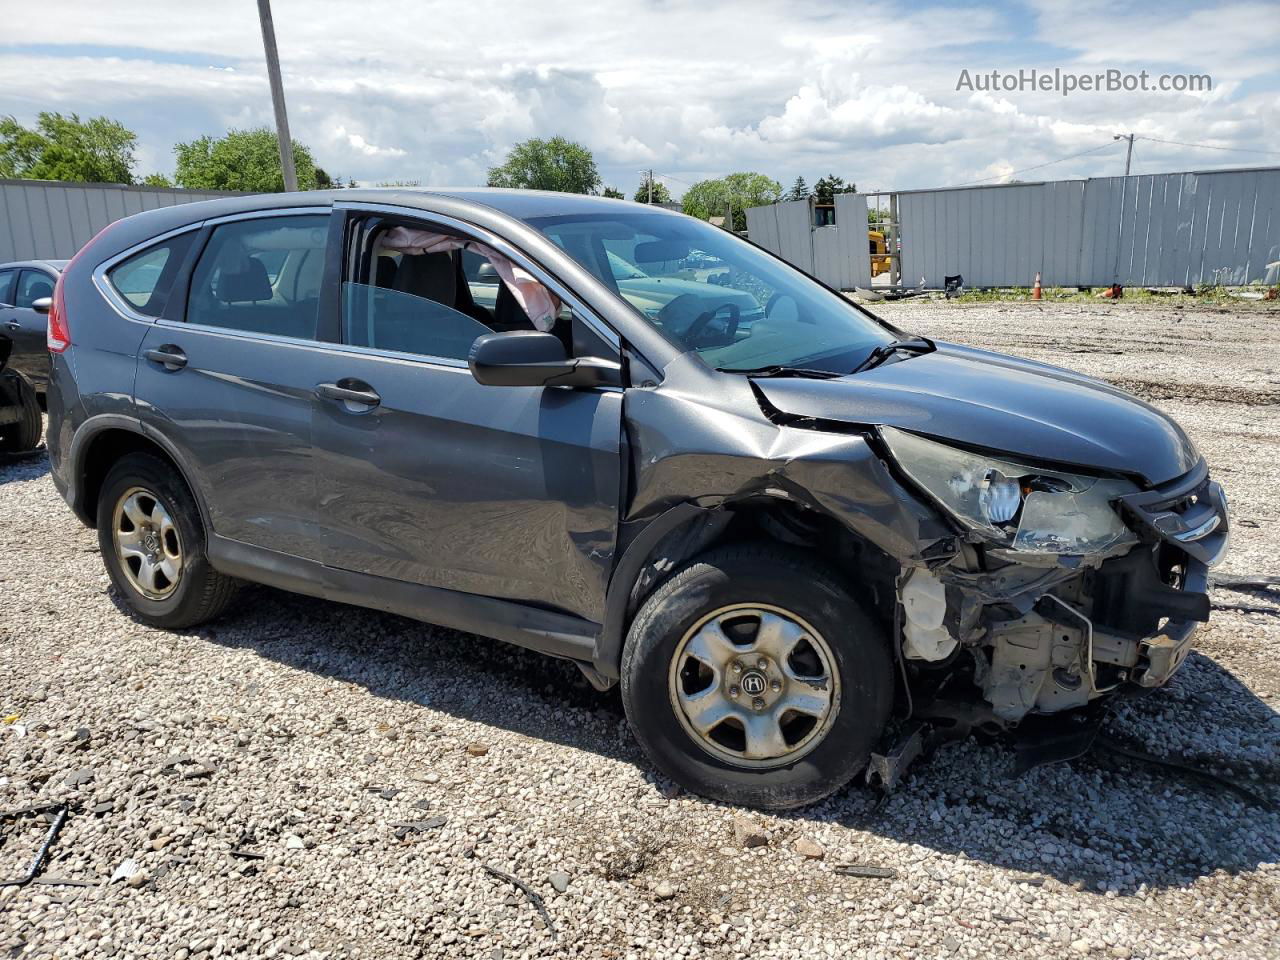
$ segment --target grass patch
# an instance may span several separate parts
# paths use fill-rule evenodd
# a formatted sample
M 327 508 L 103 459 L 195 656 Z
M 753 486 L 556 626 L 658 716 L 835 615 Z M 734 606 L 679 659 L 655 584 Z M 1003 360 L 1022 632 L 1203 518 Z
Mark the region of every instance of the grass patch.
M 1239 296 L 1240 292 L 1262 296 L 1268 288 L 1263 285 L 1255 284 L 1243 287 L 1200 286 L 1194 292 L 1153 290 L 1138 288 L 1124 288 L 1122 302 L 1146 304 L 1194 306 L 1217 305 L 1255 305 L 1280 310 L 1280 300 L 1269 301 Z M 1018 302 L 1031 300 L 1031 289 L 1023 287 L 967 289 L 953 300 L 962 303 Z M 1085 291 L 1072 287 L 1042 287 L 1042 302 L 1094 302 L 1105 299 L 1098 296 L 1105 288 L 1100 287 Z

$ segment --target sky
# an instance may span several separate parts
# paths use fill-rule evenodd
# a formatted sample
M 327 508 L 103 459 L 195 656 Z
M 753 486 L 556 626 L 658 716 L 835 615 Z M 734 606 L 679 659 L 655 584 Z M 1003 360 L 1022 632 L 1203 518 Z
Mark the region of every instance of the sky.
M 644 169 L 653 168 L 676 196 L 700 179 L 746 170 L 764 172 L 785 185 L 834 173 L 865 191 L 1121 174 L 1126 148 L 1115 135 L 1137 133 L 1134 173 L 1280 164 L 1280 1 L 1217 4 L 1113 0 L 1040 0 L 942 5 L 841 0 L 605 0 L 548 4 L 486 0 L 380 3 L 276 0 L 272 3 L 291 128 L 328 173 L 363 183 L 413 179 L 425 185 L 480 185 L 513 144 L 526 138 L 562 135 L 590 147 L 606 184 L 633 192 Z M 273 122 L 256 6 L 252 0 L 199 4 L 121 0 L 61 1 L 48 13 L 4 16 L 22 42 L 0 44 L 0 113 L 31 124 L 41 110 L 111 116 L 139 134 L 137 175 L 173 172 L 173 143 Z M 1194 92 L 985 91 L 976 88 L 978 75 L 1033 69 L 1088 74 L 1109 71 L 1210 75 L 1213 90 Z M 1217 145 L 1217 150 L 1158 142 Z M 957 90 L 964 70 L 972 83 Z

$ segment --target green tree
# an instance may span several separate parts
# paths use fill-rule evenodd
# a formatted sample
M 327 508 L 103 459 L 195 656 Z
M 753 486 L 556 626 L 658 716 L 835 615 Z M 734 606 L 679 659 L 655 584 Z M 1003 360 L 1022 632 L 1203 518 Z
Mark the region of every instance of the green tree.
M 650 202 L 650 179 L 648 173 L 646 173 L 635 193 L 633 198 L 636 202 L 662 204 L 671 202 L 671 195 L 666 185 L 655 179 L 652 184 L 652 198 Z
M 851 182 L 846 184 L 843 178 L 831 174 L 822 178 L 815 184 L 814 193 L 816 201 L 820 204 L 833 204 L 835 195 L 846 193 L 856 193 L 856 185 Z
M 10 115 L 0 120 L 0 177 L 132 184 L 136 135 L 118 122 L 102 116 L 82 121 L 77 114 L 41 112 L 34 129 L 25 127 Z
M 602 195 L 607 198 L 620 199 L 625 199 L 625 193 L 619 189 L 609 186 L 605 186 L 602 191 Z
M 173 182 L 166 175 L 156 172 L 147 175 L 141 182 L 141 185 L 159 188 L 173 188 Z
M 790 201 L 798 201 L 807 199 L 811 194 L 808 186 L 803 176 L 798 176 L 786 197 Z
M 488 170 L 488 186 L 546 190 L 593 195 L 601 185 L 602 181 L 592 155 L 586 147 L 558 136 L 548 140 L 532 139 L 516 144 L 508 155 L 504 163 Z
M 180 186 L 193 189 L 261 192 L 283 192 L 284 186 L 276 134 L 270 128 L 263 127 L 251 130 L 232 130 L 220 138 L 205 136 L 191 142 L 178 144 L 173 148 L 177 159 L 175 179 Z M 295 168 L 299 190 L 316 189 L 315 164 L 307 147 L 295 140 L 292 145 Z
M 331 189 L 344 189 L 345 187 L 341 176 L 331 177 L 324 169 L 315 166 L 316 189 L 322 190 Z
M 782 195 L 782 188 L 779 183 L 762 174 L 750 172 L 733 173 L 721 179 L 704 180 L 693 185 L 685 194 L 682 201 L 683 213 L 706 220 L 714 216 L 724 216 L 731 205 L 733 213 L 732 228 L 736 231 L 746 230 L 745 210 L 749 207 L 760 206 L 778 202 Z

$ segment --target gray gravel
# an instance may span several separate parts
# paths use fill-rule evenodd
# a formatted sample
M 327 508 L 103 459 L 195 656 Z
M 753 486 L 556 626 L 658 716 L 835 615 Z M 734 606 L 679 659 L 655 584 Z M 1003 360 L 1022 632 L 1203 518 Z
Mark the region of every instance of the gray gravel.
M 649 771 L 627 731 L 616 694 L 594 694 L 570 667 L 501 645 L 388 616 L 253 588 L 223 622 L 179 635 L 149 629 L 128 618 L 109 591 L 93 535 L 73 521 L 38 458 L 0 467 L 0 766 L 0 810 L 63 799 L 77 803 L 43 875 L 95 884 L 0 889 L 0 950 L 13 957 L 160 957 L 184 960 L 237 955 L 336 957 L 910 957 L 1280 957 L 1280 817 L 1220 788 L 1164 769 L 1098 757 L 1013 777 L 1010 749 L 971 741 L 947 747 L 917 769 L 884 807 L 858 788 L 797 814 L 769 817 L 684 796 Z M 911 302 L 882 308 L 893 321 L 910 329 L 1081 368 L 1133 388 L 1182 420 L 1229 489 L 1235 512 L 1230 572 L 1280 574 L 1280 426 L 1275 313 L 1132 309 L 1125 305 L 965 305 Z M 1119 712 L 1115 731 L 1151 749 L 1215 766 L 1280 804 L 1280 615 L 1222 610 L 1200 635 L 1198 652 L 1167 690 Z M 32 817 L 1 824 L 0 873 L 20 874 L 48 826 Z M 1218 600 L 1280 608 L 1275 594 L 1221 593 Z M 893 868 L 888 879 L 840 876 L 845 863 Z M 519 879 L 545 904 L 549 930 L 532 897 L 484 866 Z

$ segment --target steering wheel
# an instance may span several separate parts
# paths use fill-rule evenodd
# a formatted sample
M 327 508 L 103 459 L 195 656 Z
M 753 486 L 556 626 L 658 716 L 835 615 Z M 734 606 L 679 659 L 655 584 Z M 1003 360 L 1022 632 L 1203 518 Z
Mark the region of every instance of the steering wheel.
M 706 299 L 693 294 L 686 293 L 673 298 L 659 312 L 656 318 L 663 326 L 670 329 L 692 346 L 705 331 L 713 319 L 723 310 L 728 309 L 729 315 L 727 319 L 725 336 L 731 340 L 736 333 L 740 316 L 740 308 L 732 302 L 721 303 L 709 310 L 700 310 Z M 692 314 L 692 318 L 681 332 L 681 321 Z

